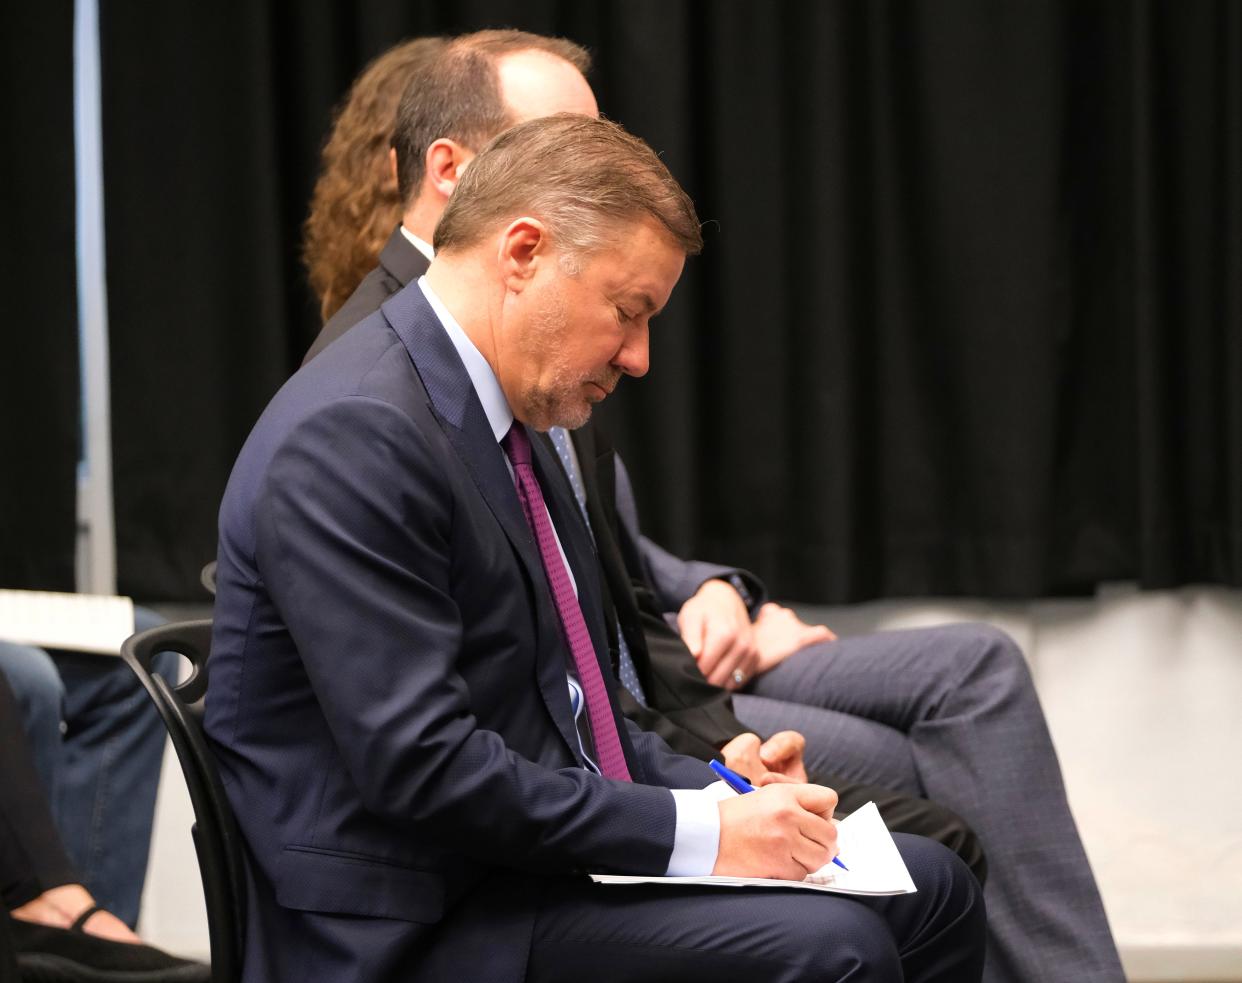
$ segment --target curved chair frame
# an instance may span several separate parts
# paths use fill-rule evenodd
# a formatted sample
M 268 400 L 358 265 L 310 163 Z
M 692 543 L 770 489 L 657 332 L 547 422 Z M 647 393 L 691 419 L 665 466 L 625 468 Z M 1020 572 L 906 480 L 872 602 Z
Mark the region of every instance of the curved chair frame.
M 236 983 L 240 974 L 246 891 L 244 847 L 202 728 L 202 710 L 207 681 L 207 659 L 210 648 L 212 621 L 204 620 L 162 625 L 134 635 L 123 642 L 121 654 L 141 681 L 163 720 L 185 777 L 195 817 L 192 835 L 197 853 L 208 918 L 213 983 Z M 193 671 L 184 682 L 171 687 L 163 677 L 151 671 L 151 661 L 156 652 L 177 651 L 190 661 Z

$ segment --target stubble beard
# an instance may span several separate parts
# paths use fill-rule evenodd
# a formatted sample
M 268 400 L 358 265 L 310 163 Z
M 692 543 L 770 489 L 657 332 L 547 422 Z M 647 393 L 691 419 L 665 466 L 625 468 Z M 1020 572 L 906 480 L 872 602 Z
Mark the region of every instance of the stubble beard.
M 544 358 L 545 368 L 543 375 L 547 382 L 532 381 L 523 390 L 522 397 L 531 425 L 540 432 L 557 426 L 573 430 L 585 425 L 592 413 L 593 405 L 584 394 L 584 386 L 590 381 L 610 394 L 619 380 L 620 372 L 609 367 L 597 378 L 576 378 L 562 352 L 562 344 L 567 335 L 568 312 L 562 297 L 558 293 L 547 309 L 541 312 L 525 337 L 524 347 L 529 355 Z

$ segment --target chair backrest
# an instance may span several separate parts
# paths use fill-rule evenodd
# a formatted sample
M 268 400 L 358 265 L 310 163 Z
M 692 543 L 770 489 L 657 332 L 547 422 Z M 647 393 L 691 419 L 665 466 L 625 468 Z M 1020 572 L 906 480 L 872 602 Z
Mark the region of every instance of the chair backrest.
M 214 760 L 206 742 L 201 723 L 212 625 L 210 619 L 162 625 L 133 635 L 123 643 L 121 653 L 151 697 L 167 729 L 184 774 L 196 820 L 192 830 L 204 889 L 209 930 L 213 983 L 234 983 L 239 979 L 246 896 L 244 848 Z M 177 651 L 190 661 L 193 671 L 187 679 L 174 687 L 151 669 L 152 659 L 158 652 Z

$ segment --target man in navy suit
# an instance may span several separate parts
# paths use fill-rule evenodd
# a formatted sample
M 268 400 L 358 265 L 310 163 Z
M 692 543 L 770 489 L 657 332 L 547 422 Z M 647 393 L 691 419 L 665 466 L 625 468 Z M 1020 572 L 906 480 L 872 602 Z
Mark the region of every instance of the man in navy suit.
M 485 30 L 447 40 L 408 77 L 393 136 L 395 168 L 408 205 L 402 225 L 393 231 L 374 268 L 326 325 L 306 355 L 307 362 L 426 271 L 433 255 L 430 239 L 454 185 L 482 144 L 508 125 L 560 111 L 598 116 L 598 107 L 585 75 L 590 66 L 589 53 L 570 41 L 511 30 Z M 726 764 L 760 784 L 785 777 L 806 783 L 809 774 L 802 764 L 803 736 L 777 724 L 760 737 L 733 715 L 728 692 L 708 684 L 685 646 L 657 609 L 654 594 L 640 583 L 637 522 L 617 506 L 629 488 L 613 478 L 625 470 L 602 432 L 591 422 L 569 434 L 557 427 L 539 438 L 559 456 L 588 521 L 605 587 L 605 609 L 611 620 L 612 666 L 622 685 L 618 692 L 622 712 L 642 728 L 657 733 L 676 751 L 706 760 L 723 757 Z M 891 829 L 927 836 L 955 849 L 984 884 L 987 866 L 977 837 L 958 816 L 922 797 L 843 777 L 829 767 L 819 767 L 809 780 L 832 787 L 839 797 L 838 815 L 874 800 Z M 761 593 L 759 581 L 744 571 L 702 563 L 686 563 L 687 580 L 698 576 L 691 591 L 707 578 L 737 575 Z M 831 749 L 808 746 L 807 751 L 824 759 Z M 343 110 L 355 119 L 362 109 Z
M 222 504 L 215 629 L 206 723 L 250 856 L 244 979 L 250 981 L 760 979 L 978 980 L 984 932 L 981 892 L 962 862 L 943 847 L 916 837 L 895 837 L 920 891 L 896 898 L 860 899 L 814 893 L 602 888 L 581 877 L 583 871 L 800 877 L 835 853 L 831 789 L 778 782 L 741 797 L 720 789 L 702 762 L 673 754 L 660 739 L 623 722 L 611 689 L 600 587 L 584 522 L 528 428 L 580 425 L 619 380 L 647 369 L 647 331 L 700 241 L 694 207 L 649 148 L 610 122 L 559 115 L 519 125 L 477 156 L 435 231 L 436 256 L 427 273 L 292 378 L 264 413 L 240 454 Z

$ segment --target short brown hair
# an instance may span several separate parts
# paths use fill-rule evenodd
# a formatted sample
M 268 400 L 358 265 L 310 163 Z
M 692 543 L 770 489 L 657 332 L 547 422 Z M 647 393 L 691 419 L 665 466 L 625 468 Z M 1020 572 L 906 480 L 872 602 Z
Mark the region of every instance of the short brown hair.
M 476 151 L 493 137 L 514 124 L 500 91 L 496 62 L 505 55 L 530 50 L 540 51 L 568 62 L 585 76 L 591 68 L 590 53 L 572 41 L 509 29 L 481 31 L 454 37 L 432 63 L 424 65 L 410 80 L 398 106 L 393 145 L 397 150 L 399 192 L 407 205 L 416 197 L 424 175 L 426 150 L 437 139 L 448 138 Z
M 398 104 L 412 75 L 435 59 L 447 42 L 441 37 L 423 37 L 404 41 L 375 58 L 358 76 L 336 114 L 333 127 L 322 152 L 322 165 L 304 227 L 302 254 L 311 287 L 320 302 L 321 314 L 325 322 L 338 310 L 377 261 L 384 243 L 402 219 L 402 199 L 391 177 L 389 159 Z
M 620 222 L 646 216 L 655 220 L 687 255 L 697 254 L 702 248 L 700 225 L 693 203 L 648 145 L 611 121 L 565 113 L 526 122 L 506 131 L 491 141 L 464 171 L 434 232 L 434 247 L 437 252 L 468 248 L 513 219 L 526 215 L 542 220 L 553 243 L 569 257 L 593 253 L 609 244 Z

